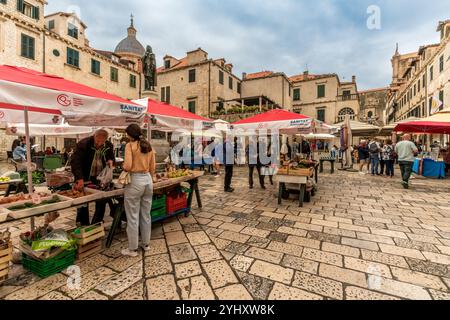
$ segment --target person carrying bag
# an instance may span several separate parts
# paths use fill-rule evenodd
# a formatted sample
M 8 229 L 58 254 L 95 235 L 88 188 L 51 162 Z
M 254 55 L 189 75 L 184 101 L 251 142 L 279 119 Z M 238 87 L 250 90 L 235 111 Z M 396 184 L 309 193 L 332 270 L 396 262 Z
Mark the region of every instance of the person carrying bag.
M 127 220 L 128 248 L 121 251 L 123 255 L 134 257 L 138 255 L 139 233 L 141 234 L 142 246 L 145 252 L 150 249 L 151 229 L 151 212 L 153 192 L 153 178 L 155 174 L 156 163 L 155 162 L 155 154 L 149 142 L 144 137 L 141 128 L 134 123 L 127 127 L 126 132 L 130 140 L 125 149 L 125 160 L 123 166 L 124 171 L 128 173 L 122 175 L 122 182 L 125 182 L 124 198 L 124 202 Z

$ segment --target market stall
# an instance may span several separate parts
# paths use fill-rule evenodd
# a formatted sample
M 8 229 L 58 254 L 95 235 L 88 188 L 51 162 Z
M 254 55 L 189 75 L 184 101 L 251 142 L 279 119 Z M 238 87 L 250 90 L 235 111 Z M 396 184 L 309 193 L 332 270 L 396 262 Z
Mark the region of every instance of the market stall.
M 232 124 L 232 129 L 246 133 L 249 132 L 255 134 L 263 133 L 268 134 L 296 135 L 297 134 L 329 134 L 334 132 L 335 128 L 324 123 L 307 116 L 283 110 L 271 110 L 271 111 L 246 119 L 241 120 Z M 281 152 L 279 167 L 275 175 L 278 185 L 278 190 L 279 204 L 281 204 L 281 198 L 289 198 L 289 189 L 295 192 L 300 191 L 299 197 L 300 207 L 305 199 L 309 201 L 310 196 L 313 195 L 318 181 L 318 174 L 319 162 L 311 160 L 292 159 L 290 160 L 285 156 L 286 152 Z M 285 144 L 286 139 L 282 138 Z
M 447 109 L 437 113 L 427 118 L 413 121 L 400 123 L 395 127 L 394 132 L 422 133 L 423 134 L 445 134 L 450 135 L 450 110 Z M 414 172 L 425 177 L 438 178 L 445 178 L 445 162 L 439 158 L 439 154 L 437 154 L 433 157 L 416 159 L 413 168 Z

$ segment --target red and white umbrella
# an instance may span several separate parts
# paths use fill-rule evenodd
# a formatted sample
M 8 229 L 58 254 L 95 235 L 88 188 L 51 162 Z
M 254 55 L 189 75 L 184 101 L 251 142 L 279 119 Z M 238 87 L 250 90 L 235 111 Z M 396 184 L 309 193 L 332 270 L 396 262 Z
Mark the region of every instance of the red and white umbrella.
M 0 122 L 19 123 L 24 122 L 24 111 L 28 111 L 29 117 L 28 122 L 38 124 L 56 124 L 61 122 L 63 116 L 69 124 L 76 125 L 93 126 L 126 125 L 132 122 L 142 122 L 146 109 L 132 102 L 96 89 L 55 76 L 20 67 L 0 65 Z
M 161 131 L 175 131 L 179 130 L 196 131 L 212 128 L 213 124 L 212 120 L 206 118 L 195 114 L 175 106 L 165 103 L 156 101 L 149 98 L 144 98 L 146 99 L 134 100 L 134 102 L 142 106 L 146 107 L 146 110 L 151 129 Z
M 129 101 L 87 86 L 66 80 L 63 78 L 20 67 L 4 65 L 0 65 L 0 122 L 25 123 L 28 168 L 31 167 L 30 132 L 29 124 L 59 124 L 64 117 L 69 124 L 90 126 L 125 125 L 131 122 L 141 122 L 145 115 L 146 108 L 133 103 Z M 29 168 L 28 176 L 29 190 L 32 191 L 32 174 Z
M 269 130 L 278 131 L 283 134 L 287 134 L 308 133 L 312 132 L 317 133 L 329 133 L 332 131 L 333 127 L 307 116 L 280 109 L 275 109 L 249 118 L 238 121 L 232 124 L 233 129 L 252 130 Z

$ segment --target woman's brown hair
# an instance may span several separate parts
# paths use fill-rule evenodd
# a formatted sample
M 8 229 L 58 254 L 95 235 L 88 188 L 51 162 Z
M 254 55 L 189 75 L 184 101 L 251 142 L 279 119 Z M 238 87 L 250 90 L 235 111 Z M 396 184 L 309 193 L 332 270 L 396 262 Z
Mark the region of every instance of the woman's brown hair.
M 134 141 L 138 141 L 140 146 L 141 151 L 144 155 L 152 151 L 152 148 L 150 142 L 145 139 L 142 131 L 138 124 L 131 124 L 126 128 L 126 132 Z

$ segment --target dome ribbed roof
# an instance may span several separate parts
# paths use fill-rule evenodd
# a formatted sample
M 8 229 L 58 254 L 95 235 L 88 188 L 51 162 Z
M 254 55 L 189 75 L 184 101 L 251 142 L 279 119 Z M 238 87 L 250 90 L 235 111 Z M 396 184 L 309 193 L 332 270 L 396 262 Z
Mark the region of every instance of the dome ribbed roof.
M 137 32 L 135 28 L 134 29 L 133 18 L 131 21 L 131 25 L 128 29 L 128 35 L 126 38 L 119 42 L 119 43 L 115 49 L 115 53 L 128 53 L 135 54 L 141 57 L 145 54 L 145 49 L 143 45 L 137 40 L 136 35 Z

